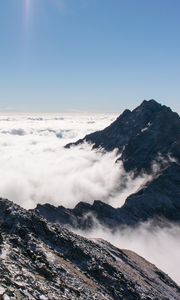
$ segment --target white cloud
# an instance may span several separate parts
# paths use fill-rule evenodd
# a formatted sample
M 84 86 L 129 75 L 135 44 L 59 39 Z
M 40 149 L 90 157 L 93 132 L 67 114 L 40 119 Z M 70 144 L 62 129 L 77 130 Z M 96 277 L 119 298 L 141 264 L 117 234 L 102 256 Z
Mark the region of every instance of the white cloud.
M 115 116 L 98 114 L 99 115 L 77 114 L 50 115 L 22 115 L 0 116 L 0 162 L 1 166 L 0 173 L 1 178 L 0 185 L 0 196 L 7 198 L 27 208 L 32 208 L 38 203 L 42 203 L 49 202 L 56 205 L 74 206 L 80 201 L 87 201 L 91 202 L 95 199 L 109 199 L 112 195 L 120 176 L 118 166 L 114 164 L 117 157 L 116 152 L 104 154 L 96 151 L 90 151 L 90 146 L 79 147 L 68 150 L 63 147 L 66 143 L 79 138 L 90 132 L 107 126 Z
M 79 201 L 92 202 L 98 199 L 106 202 L 115 207 L 121 206 L 129 194 L 136 192 L 138 188 L 151 177 L 143 174 L 134 180 L 132 173 L 126 174 L 123 167 L 120 162 L 115 164 L 118 156 L 117 152 L 105 153 L 96 150 L 90 151 L 91 147 L 87 145 L 76 147 L 69 149 L 63 149 L 65 144 L 76 140 L 93 131 L 106 127 L 116 116 L 108 114 L 95 114 L 75 113 L 73 114 L 37 114 L 30 115 L 22 114 L 0 115 L 0 174 L 1 178 L 0 183 L 0 196 L 11 200 L 21 205 L 26 208 L 31 208 L 35 207 L 37 203 L 44 203 L 48 202 L 55 205 L 63 205 L 66 207 L 74 207 Z

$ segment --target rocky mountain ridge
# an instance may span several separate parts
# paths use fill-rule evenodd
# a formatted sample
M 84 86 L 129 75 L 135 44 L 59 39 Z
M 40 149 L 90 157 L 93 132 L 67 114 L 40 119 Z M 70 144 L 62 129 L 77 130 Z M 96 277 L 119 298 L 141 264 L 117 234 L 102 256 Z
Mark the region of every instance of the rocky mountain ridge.
M 25 210 L 9 201 L 4 199 L 0 199 L 0 225 L 1 229 L 0 240 L 0 299 L 36 300 L 83 299 L 111 300 L 114 299 L 120 300 L 161 299 L 167 300 L 171 299 L 180 300 L 180 289 L 167 275 L 145 260 L 131 251 L 118 249 L 103 240 L 89 240 L 79 236 L 58 225 L 52 225 L 32 212 Z
M 122 161 L 126 171 L 134 171 L 135 173 L 146 172 L 151 172 L 152 161 L 157 161 L 159 156 L 163 157 L 165 159 L 171 156 L 179 162 L 180 162 L 180 119 L 179 115 L 171 110 L 170 108 L 160 104 L 154 100 L 144 100 L 141 105 L 131 111 L 130 110 L 126 110 L 109 126 L 103 130 L 92 133 L 77 141 L 77 142 L 66 145 L 67 148 L 87 142 L 92 144 L 94 149 L 99 147 L 104 149 L 106 151 L 111 151 L 117 148 L 121 156 Z M 159 163 L 163 163 L 163 160 L 159 159 Z
M 121 154 L 120 159 L 127 172 L 133 172 L 135 177 L 142 172 L 151 173 L 153 162 L 158 166 L 157 171 L 153 173 L 152 180 L 142 187 L 134 194 L 129 196 L 122 207 L 118 208 L 114 208 L 100 201 L 96 201 L 91 205 L 84 202 L 79 203 L 74 209 L 67 209 L 61 206 L 56 208 L 50 205 L 38 205 L 34 211 L 51 222 L 83 229 L 90 229 L 94 223 L 94 218 L 101 224 L 113 229 L 123 225 L 129 225 L 133 226 L 141 222 L 153 219 L 166 223 L 167 221 L 180 222 L 180 118 L 178 114 L 171 111 L 171 109 L 158 103 L 154 100 L 143 101 L 142 104 L 132 111 L 126 110 L 108 127 L 103 130 L 91 134 L 73 144 L 68 144 L 66 148 L 86 142 L 92 143 L 94 148 L 100 147 L 107 151 L 118 149 Z

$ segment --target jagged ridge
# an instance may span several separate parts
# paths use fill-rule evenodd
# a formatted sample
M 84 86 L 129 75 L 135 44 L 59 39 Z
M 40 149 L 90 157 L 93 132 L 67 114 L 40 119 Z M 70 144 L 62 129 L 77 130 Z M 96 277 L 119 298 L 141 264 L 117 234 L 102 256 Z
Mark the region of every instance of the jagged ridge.
M 91 134 L 73 144 L 66 145 L 68 147 L 87 141 L 93 143 L 94 147 L 101 147 L 108 151 L 118 148 L 122 154 L 120 159 L 122 160 L 124 166 L 127 171 L 133 171 L 136 175 L 143 171 L 148 172 L 152 172 L 151 167 L 155 159 L 159 167 L 158 173 L 156 173 L 151 182 L 148 182 L 146 186 L 141 188 L 141 190 L 127 198 L 123 207 L 116 209 L 100 201 L 95 201 L 93 205 L 82 203 L 78 204 L 74 209 L 67 209 L 63 207 L 56 208 L 49 205 L 38 205 L 36 212 L 51 222 L 56 222 L 78 228 L 90 228 L 94 225 L 92 215 L 95 216 L 100 223 L 109 227 L 114 228 L 121 225 L 133 225 L 149 219 L 164 219 L 169 221 L 180 222 L 180 118 L 178 114 L 171 111 L 171 109 L 158 103 L 155 100 L 145 101 L 133 111 L 126 110 L 109 126 L 103 130 Z M 169 158 L 170 155 L 174 158 Z
M 79 236 L 57 225 L 49 224 L 32 212 L 26 211 L 8 200 L 0 199 L 0 205 L 1 234 L 0 237 L 0 298 L 3 294 L 6 299 L 27 299 L 31 300 L 36 299 L 40 300 L 53 299 L 55 300 L 64 299 L 74 300 L 79 299 L 115 300 L 156 299 L 169 299 L 180 300 L 180 289 L 167 275 L 145 260 L 131 251 L 118 249 L 106 242 L 100 240 L 92 241 Z
M 85 136 L 83 139 L 79 140 L 75 143 L 67 144 L 66 148 L 86 142 L 92 143 L 94 148 L 101 147 L 107 151 L 111 151 L 117 148 L 122 155 L 121 157 L 126 171 L 131 171 L 133 170 L 138 173 L 142 171 L 150 172 L 152 163 L 158 156 L 160 154 L 165 158 L 171 155 L 179 161 L 180 161 L 180 119 L 179 115 L 171 110 L 170 108 L 160 104 L 153 100 L 148 101 L 144 100 L 141 105 L 136 108 L 132 111 L 126 110 L 109 126 L 102 131 L 98 131 Z

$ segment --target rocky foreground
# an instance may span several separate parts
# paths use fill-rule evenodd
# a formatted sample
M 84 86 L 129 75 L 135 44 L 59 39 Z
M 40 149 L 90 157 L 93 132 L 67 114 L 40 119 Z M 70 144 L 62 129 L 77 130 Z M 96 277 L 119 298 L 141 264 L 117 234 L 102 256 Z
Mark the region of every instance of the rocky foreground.
M 0 199 L 0 224 L 1 228 L 0 241 L 0 298 L 5 300 L 12 299 L 47 300 L 74 299 L 120 300 L 153 299 L 176 300 L 180 299 L 180 288 L 164 273 L 138 255 L 128 250 L 120 250 L 108 243 L 102 240 L 89 240 L 74 234 L 61 226 L 48 223 L 33 212 L 27 211 L 7 200 Z

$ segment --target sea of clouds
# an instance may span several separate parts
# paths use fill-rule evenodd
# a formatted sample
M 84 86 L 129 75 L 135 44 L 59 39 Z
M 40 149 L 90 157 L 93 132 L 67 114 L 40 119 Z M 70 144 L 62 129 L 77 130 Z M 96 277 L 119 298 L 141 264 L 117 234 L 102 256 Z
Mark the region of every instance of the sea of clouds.
M 55 205 L 73 206 L 85 197 L 89 202 L 91 197 L 102 197 L 107 195 L 113 187 L 115 179 L 117 175 L 117 168 L 113 169 L 114 160 L 117 158 L 115 154 L 104 155 L 90 151 L 90 146 L 86 145 L 83 149 L 79 148 L 67 150 L 63 148 L 65 144 L 76 140 L 93 131 L 98 130 L 106 126 L 114 119 L 114 115 L 92 114 L 91 115 L 74 113 L 71 114 L 66 113 L 62 114 L 18 114 L 0 115 L 0 174 L 1 178 L 0 183 L 0 196 L 11 200 L 26 208 L 33 208 L 38 203 L 50 202 Z M 101 192 L 101 185 L 106 185 L 106 191 Z M 112 178 L 110 183 L 107 177 Z
M 0 196 L 13 201 L 27 209 L 33 208 L 39 203 L 46 203 L 48 202 L 57 206 L 62 204 L 66 207 L 73 207 L 80 201 L 85 201 L 91 203 L 96 199 L 102 200 L 114 206 L 121 206 L 128 195 L 137 190 L 139 186 L 147 180 L 147 176 L 139 176 L 134 182 L 132 173 L 125 176 L 123 166 L 116 162 L 119 154 L 115 151 L 108 153 L 95 150 L 91 151 L 91 145 L 86 144 L 82 146 L 65 149 L 64 146 L 70 142 L 75 141 L 89 133 L 103 128 L 109 125 L 117 116 L 109 114 L 80 114 L 76 113 L 70 114 L 57 114 L 36 115 L 26 114 L 11 114 L 6 116 L 0 115 L 0 191 Z
M 120 154 L 115 151 L 108 153 L 104 153 L 103 151 L 91 150 L 91 145 L 87 144 L 69 149 L 63 148 L 67 143 L 75 141 L 94 131 L 102 129 L 110 124 L 118 115 L 112 114 L 60 113 L 62 114 L 0 114 L 0 197 L 7 198 L 28 209 L 33 208 L 39 203 L 50 203 L 56 205 L 63 205 L 66 207 L 73 207 L 80 201 L 85 201 L 91 203 L 96 199 L 104 201 L 115 207 L 120 207 L 124 202 L 127 196 L 137 191 L 151 177 L 144 174 L 134 180 L 132 173 L 126 174 L 121 163 L 116 162 Z M 125 248 L 133 250 L 155 264 L 170 275 L 173 279 L 180 283 L 180 262 L 179 258 L 180 240 L 180 228 L 173 226 L 165 229 L 159 228 L 154 229 L 148 224 L 143 224 L 138 228 L 120 230 L 113 234 L 105 228 L 102 228 L 97 222 L 95 230 L 88 232 L 78 232 L 92 238 L 103 238 L 120 248 Z

